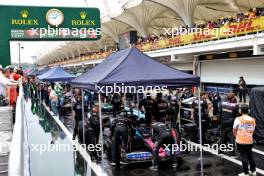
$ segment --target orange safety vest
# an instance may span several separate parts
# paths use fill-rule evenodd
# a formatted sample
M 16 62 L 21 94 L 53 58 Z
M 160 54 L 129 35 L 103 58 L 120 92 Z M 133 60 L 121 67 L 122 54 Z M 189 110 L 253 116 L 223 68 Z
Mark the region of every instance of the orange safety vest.
M 246 119 L 242 116 L 240 117 L 239 118 L 240 123 L 237 130 L 236 142 L 239 144 L 252 144 L 253 142 L 253 134 L 255 129 L 256 123 L 254 118 L 251 118 L 251 120 Z

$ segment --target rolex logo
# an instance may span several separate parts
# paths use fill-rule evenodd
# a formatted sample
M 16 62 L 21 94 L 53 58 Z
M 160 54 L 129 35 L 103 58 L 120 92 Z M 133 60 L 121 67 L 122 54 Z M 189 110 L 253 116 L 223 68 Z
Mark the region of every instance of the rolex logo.
M 80 18 L 83 20 L 86 18 L 87 14 L 86 12 L 82 11 L 80 13 Z
M 26 10 L 22 10 L 20 13 L 21 17 L 23 18 L 27 18 L 28 16 L 28 11 Z

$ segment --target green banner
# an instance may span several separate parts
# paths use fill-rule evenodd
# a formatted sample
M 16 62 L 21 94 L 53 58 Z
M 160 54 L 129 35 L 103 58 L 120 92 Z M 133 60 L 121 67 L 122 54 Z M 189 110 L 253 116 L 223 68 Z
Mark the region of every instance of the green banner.
M 96 8 L 77 8 L 55 7 L 43 7 L 21 6 L 0 6 L 0 62 L 3 66 L 10 65 L 10 53 L 9 42 L 10 40 L 17 41 L 27 41 L 25 40 L 34 41 L 43 41 L 54 40 L 58 41 L 69 40 L 99 40 L 101 36 L 101 32 L 100 11 Z

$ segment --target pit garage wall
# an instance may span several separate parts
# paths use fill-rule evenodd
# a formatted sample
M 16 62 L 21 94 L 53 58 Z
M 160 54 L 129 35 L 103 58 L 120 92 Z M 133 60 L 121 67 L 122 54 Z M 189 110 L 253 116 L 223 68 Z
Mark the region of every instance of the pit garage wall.
M 201 82 L 204 83 L 210 83 L 231 84 L 238 84 L 238 81 L 240 76 L 244 76 L 245 80 L 246 81 L 248 85 L 264 85 L 264 56 L 256 58 L 230 59 L 215 60 L 207 61 L 201 61 L 200 66 Z

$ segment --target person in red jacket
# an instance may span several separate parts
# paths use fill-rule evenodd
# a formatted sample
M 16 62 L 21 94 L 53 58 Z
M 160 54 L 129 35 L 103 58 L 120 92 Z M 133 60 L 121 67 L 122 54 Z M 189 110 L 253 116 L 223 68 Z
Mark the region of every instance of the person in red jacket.
M 18 91 L 17 86 L 13 86 L 11 87 L 10 87 L 8 91 L 9 101 L 10 106 L 15 106 L 18 95 Z M 15 66 L 14 71 L 15 72 L 11 73 L 10 78 L 11 79 L 15 81 L 17 81 L 21 78 L 23 77 L 19 74 L 18 75 L 19 70 L 20 69 L 16 67 Z

